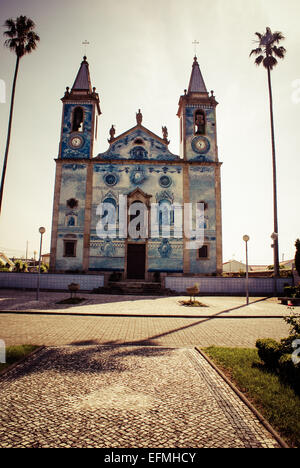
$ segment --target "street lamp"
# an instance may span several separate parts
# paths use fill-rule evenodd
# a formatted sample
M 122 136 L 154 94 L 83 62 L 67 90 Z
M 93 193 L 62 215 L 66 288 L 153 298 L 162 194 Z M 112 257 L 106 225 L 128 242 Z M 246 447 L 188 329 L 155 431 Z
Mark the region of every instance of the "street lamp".
M 277 275 L 279 275 L 279 265 L 275 264 L 276 260 L 276 248 L 278 248 L 278 233 L 274 232 L 270 236 L 273 242 L 274 243 L 270 246 L 274 249 L 274 294 L 276 297 L 277 293 Z
M 41 262 L 42 244 L 42 240 L 43 234 L 44 234 L 46 230 L 44 227 L 40 227 L 39 230 L 40 235 L 41 233 L 40 244 L 39 261 L 38 271 L 37 284 L 36 299 L 38 302 L 39 298 L 40 280 L 40 272 Z
M 250 239 L 251 238 L 247 235 L 244 235 L 243 238 L 244 242 L 245 240 L 246 252 L 246 300 L 247 306 L 249 303 L 249 284 L 248 267 L 248 246 L 247 244 Z

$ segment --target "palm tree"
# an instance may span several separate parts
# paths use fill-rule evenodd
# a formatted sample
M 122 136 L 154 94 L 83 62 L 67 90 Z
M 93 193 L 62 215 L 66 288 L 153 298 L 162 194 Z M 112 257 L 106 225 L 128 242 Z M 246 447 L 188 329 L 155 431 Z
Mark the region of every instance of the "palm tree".
M 274 243 L 273 242 L 274 252 L 274 277 L 278 276 L 279 272 L 278 225 L 277 202 L 276 164 L 275 141 L 274 129 L 273 108 L 273 104 L 271 80 L 271 71 L 278 63 L 277 58 L 283 59 L 287 50 L 282 46 L 277 46 L 281 40 L 285 39 L 282 33 L 277 31 L 273 33 L 268 26 L 265 33 L 263 34 L 257 32 L 255 33 L 258 38 L 258 47 L 254 49 L 250 52 L 250 56 L 256 55 L 255 64 L 258 66 L 262 64 L 267 69 L 269 96 L 271 130 L 272 152 L 273 178 L 273 199 L 274 221 L 274 233 L 273 237 Z
M 19 68 L 20 59 L 25 55 L 30 53 L 37 48 L 37 43 L 40 39 L 38 35 L 34 32 L 35 24 L 31 19 L 24 16 L 19 16 L 16 20 L 10 19 L 6 20 L 4 27 L 9 28 L 4 32 L 4 36 L 7 37 L 4 44 L 8 48 L 15 53 L 17 57 L 13 82 L 9 118 L 8 129 L 5 153 L 2 174 L 0 192 L 0 214 L 1 212 L 2 201 L 3 195 L 4 185 L 10 142 L 15 94 L 16 84 Z

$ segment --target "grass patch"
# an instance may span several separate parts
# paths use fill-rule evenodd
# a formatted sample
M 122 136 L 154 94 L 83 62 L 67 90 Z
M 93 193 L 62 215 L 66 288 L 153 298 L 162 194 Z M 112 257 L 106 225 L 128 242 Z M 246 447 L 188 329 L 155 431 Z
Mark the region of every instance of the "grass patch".
M 69 304 L 74 305 L 82 303 L 84 300 L 85 302 L 85 298 L 75 297 L 71 298 L 69 298 L 62 300 L 56 303 L 59 304 Z
M 38 348 L 38 346 L 32 345 L 21 345 L 17 346 L 8 346 L 6 349 L 6 363 L 0 363 L 0 371 L 1 371 L 6 368 L 22 359 L 27 355 L 33 351 Z
M 279 376 L 267 369 L 260 360 L 256 349 L 212 347 L 202 349 L 224 372 L 230 379 L 247 397 L 269 422 L 287 441 L 292 446 L 300 448 L 300 398 L 291 387 L 285 384 L 280 380 Z

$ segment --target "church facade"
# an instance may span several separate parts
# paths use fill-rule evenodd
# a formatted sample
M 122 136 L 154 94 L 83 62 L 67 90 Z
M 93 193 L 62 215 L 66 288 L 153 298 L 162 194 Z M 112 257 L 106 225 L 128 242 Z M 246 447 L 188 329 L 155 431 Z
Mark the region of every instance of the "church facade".
M 217 102 L 212 92 L 208 94 L 196 56 L 193 65 L 188 88 L 179 99 L 178 113 L 180 129 L 179 141 L 180 155 L 170 153 L 167 128 L 162 126 L 162 136 L 158 136 L 143 126 L 143 117 L 140 109 L 136 114 L 136 123 L 131 129 L 117 136 L 113 125 L 110 130 L 107 151 L 94 156 L 93 147 L 97 132 L 97 122 L 101 112 L 98 92 L 92 88 L 88 62 L 84 56 L 72 89 L 67 88 L 62 100 L 63 106 L 60 145 L 56 165 L 51 247 L 50 272 L 80 272 L 111 275 L 117 272 L 122 279 L 142 279 L 150 281 L 159 273 L 171 275 L 214 275 L 222 273 L 222 245 L 220 163 L 218 157 L 216 129 L 216 110 Z M 200 243 L 191 244 L 197 223 L 196 205 L 201 207 L 201 226 L 203 235 Z M 187 233 L 185 228 L 178 227 L 178 220 L 189 220 L 192 234 Z M 130 226 L 135 228 L 134 233 L 130 232 Z

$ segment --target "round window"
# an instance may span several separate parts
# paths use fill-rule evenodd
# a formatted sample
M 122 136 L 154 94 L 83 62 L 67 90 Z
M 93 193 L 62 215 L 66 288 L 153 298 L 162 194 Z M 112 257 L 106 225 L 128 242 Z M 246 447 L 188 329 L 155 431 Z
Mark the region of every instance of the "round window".
M 106 174 L 104 177 L 104 179 L 105 183 L 109 186 L 114 186 L 116 184 L 118 180 L 117 181 L 117 176 L 114 174 Z
M 171 178 L 169 176 L 165 175 L 164 175 L 160 177 L 159 182 L 160 186 L 164 188 L 166 188 L 170 186 L 172 182 Z

